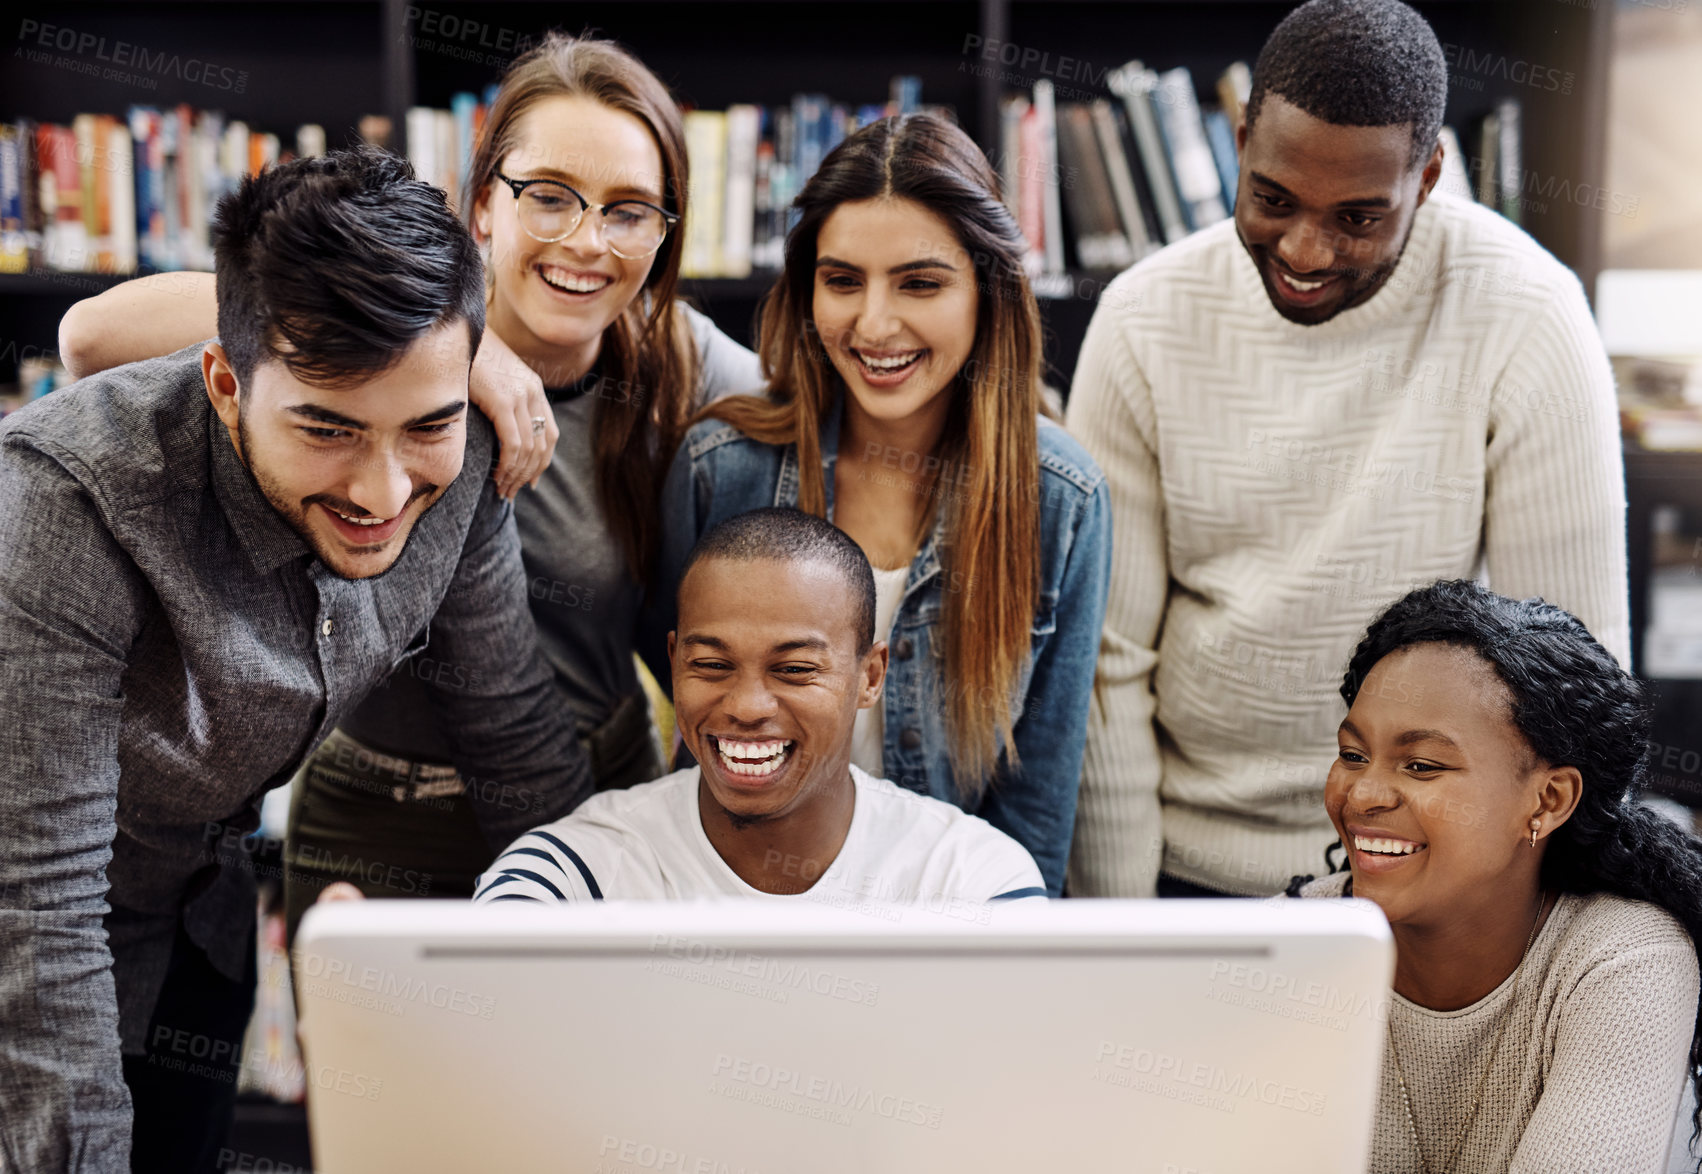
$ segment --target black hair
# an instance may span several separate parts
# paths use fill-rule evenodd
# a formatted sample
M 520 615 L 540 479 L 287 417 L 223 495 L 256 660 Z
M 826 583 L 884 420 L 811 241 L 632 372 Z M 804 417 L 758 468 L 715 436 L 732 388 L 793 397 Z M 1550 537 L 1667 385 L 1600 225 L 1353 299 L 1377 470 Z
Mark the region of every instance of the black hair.
M 220 340 L 242 387 L 266 359 L 280 359 L 297 379 L 334 387 L 377 375 L 397 362 L 410 344 L 445 322 L 464 321 L 475 352 L 484 326 L 485 293 L 481 259 L 470 234 L 451 211 L 443 191 L 417 180 L 406 159 L 366 146 L 269 167 L 220 200 L 212 224 Z
M 1695 944 L 1702 943 L 1702 842 L 1637 799 L 1646 773 L 1652 707 L 1645 687 L 1626 672 L 1573 614 L 1540 599 L 1512 600 L 1470 581 L 1451 580 L 1414 590 L 1375 619 L 1353 654 L 1340 693 L 1351 707 L 1370 670 L 1388 655 L 1417 644 L 1440 644 L 1470 650 L 1491 666 L 1512 697 L 1512 722 L 1535 755 L 1548 765 L 1576 767 L 1583 779 L 1582 795 L 1571 817 L 1551 834 L 1541 870 L 1544 887 L 1577 894 L 1610 893 L 1660 906 L 1681 922 Z M 1694 1027 L 1688 1071 L 1702 1102 L 1702 1037 Z M 1702 1135 L 1701 1102 L 1693 1116 L 1692 1142 Z
M 1426 20 L 1401 0 L 1310 0 L 1285 16 L 1264 44 L 1255 64 L 1244 119 L 1250 134 L 1267 93 L 1278 95 L 1313 117 L 1338 126 L 1372 127 L 1409 124 L 1413 135 L 1409 168 L 1427 159 L 1435 148 L 1444 115 L 1447 93 L 1447 66 L 1441 45 Z
M 875 591 L 872 569 L 863 549 L 841 529 L 819 517 L 793 508 L 768 507 L 739 514 L 712 527 L 694 546 L 680 580 L 682 584 L 693 566 L 708 557 L 742 561 L 767 560 L 823 563 L 840 572 L 851 590 L 855 608 L 853 619 L 859 655 L 867 652 L 874 641 Z

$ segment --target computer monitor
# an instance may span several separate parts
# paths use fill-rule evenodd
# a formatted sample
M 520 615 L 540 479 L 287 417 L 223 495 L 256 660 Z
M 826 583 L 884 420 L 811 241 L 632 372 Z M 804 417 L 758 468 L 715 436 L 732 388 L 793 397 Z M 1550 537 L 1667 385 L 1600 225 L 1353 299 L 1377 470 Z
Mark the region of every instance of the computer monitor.
M 521 1174 L 1028 1174 L 1083 1171 L 1146 1174 L 1362 1174 L 1368 1153 L 1394 952 L 1383 915 L 1366 901 L 1032 901 L 931 910 L 770 903 L 596 903 L 555 907 L 390 900 L 323 905 L 308 913 L 296 949 L 314 1167 L 321 1174 Z

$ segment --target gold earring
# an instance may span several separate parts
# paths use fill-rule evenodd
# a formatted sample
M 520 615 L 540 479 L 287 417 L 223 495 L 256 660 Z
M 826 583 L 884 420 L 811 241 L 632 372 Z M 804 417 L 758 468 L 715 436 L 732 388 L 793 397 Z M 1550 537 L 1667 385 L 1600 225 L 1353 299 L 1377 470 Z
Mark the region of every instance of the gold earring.
M 1530 823 L 1531 830 L 1530 843 L 1530 847 L 1534 849 L 1536 846 L 1538 829 L 1540 829 L 1540 819 L 1534 817 Z

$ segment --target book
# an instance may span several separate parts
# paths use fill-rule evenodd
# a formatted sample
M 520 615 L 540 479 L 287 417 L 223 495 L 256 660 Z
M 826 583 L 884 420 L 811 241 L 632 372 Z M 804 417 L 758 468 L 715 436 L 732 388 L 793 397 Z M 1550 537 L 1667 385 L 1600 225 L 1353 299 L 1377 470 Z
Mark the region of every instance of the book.
M 1037 277 L 1047 268 L 1046 255 L 1047 238 L 1045 208 L 1047 177 L 1043 174 L 1041 161 L 1043 150 L 1039 112 L 1029 100 L 1023 99 L 1020 105 L 1019 139 L 1020 143 L 1019 225 L 1030 248 L 1024 262 L 1030 277 Z
M 23 191 L 28 169 L 28 153 L 26 145 L 20 142 L 19 126 L 13 124 L 0 124 L 0 273 L 22 273 L 29 268 L 29 252 L 25 231 Z
M 816 172 L 829 149 L 831 110 L 831 104 L 825 96 L 817 94 L 800 94 L 793 97 L 792 108 L 795 140 L 794 161 L 800 185 Z
M 1498 115 L 1492 111 L 1479 121 L 1477 139 L 1478 152 L 1475 164 L 1475 185 L 1477 201 L 1493 207 L 1498 204 L 1498 183 L 1500 172 L 1497 156 L 1499 144 Z
M 109 272 L 111 266 L 110 243 L 105 218 L 109 215 L 108 196 L 110 177 L 105 156 L 104 137 L 95 114 L 80 114 L 74 117 L 72 125 L 79 191 L 78 205 L 81 213 L 86 252 L 78 268 L 88 271 L 101 271 L 103 261 Z
M 1495 112 L 1496 190 L 1497 200 L 1495 205 L 1502 214 L 1515 223 L 1519 222 L 1522 205 L 1523 178 L 1521 132 L 1521 108 L 1517 99 L 1505 98 L 1497 103 Z
M 1228 115 L 1223 110 L 1207 110 L 1202 112 L 1205 131 L 1222 187 L 1223 199 L 1226 208 L 1233 210 L 1238 186 L 1239 162 L 1233 127 Z
M 999 144 L 997 156 L 993 161 L 999 174 L 1001 196 L 1012 215 L 1020 221 L 1019 199 L 1021 138 L 1019 105 L 1026 109 L 1027 99 L 1020 95 L 1007 95 L 999 101 Z
M 1240 126 L 1245 116 L 1245 109 L 1251 90 L 1251 72 L 1245 61 L 1236 61 L 1227 67 L 1218 79 L 1216 88 L 1221 109 L 1230 122 L 1232 131 Z
M 133 273 L 138 267 L 138 228 L 135 199 L 134 148 L 128 125 L 110 116 L 102 116 L 100 127 L 106 139 L 105 147 L 110 166 L 111 179 L 107 191 L 106 221 L 108 228 L 109 250 L 105 272 Z
M 1132 263 L 1132 250 L 1122 229 L 1105 158 L 1100 149 L 1091 109 L 1083 104 L 1064 104 L 1057 109 L 1059 153 L 1063 174 L 1063 196 L 1072 223 L 1078 263 L 1083 268 L 1093 270 L 1121 269 Z
M 909 75 L 897 75 L 890 80 L 887 113 L 893 115 L 905 115 L 918 112 L 921 108 L 921 95 L 922 89 L 920 77 Z
M 774 201 L 775 197 L 774 175 L 775 151 L 773 142 L 759 131 L 753 179 L 753 222 L 751 252 L 751 268 L 756 269 L 768 268 L 769 241 L 768 236 L 775 209 Z
M 470 170 L 479 127 L 482 122 L 478 97 L 470 92 L 457 92 L 451 99 L 449 127 L 453 165 L 450 186 L 445 187 L 452 208 L 460 210 L 462 187 Z
M 437 184 L 440 173 L 436 156 L 437 147 L 436 112 L 427 107 L 417 106 L 408 109 L 404 117 L 406 156 L 414 168 L 415 176 L 423 182 Z
M 1038 157 L 1041 179 L 1042 218 L 1044 237 L 1044 261 L 1042 275 L 1060 275 L 1064 273 L 1062 214 L 1059 188 L 1061 179 L 1057 147 L 1057 129 L 1055 89 L 1051 80 L 1042 79 L 1034 85 L 1034 108 L 1039 134 L 1039 150 Z
M 725 277 L 746 277 L 752 270 L 756 207 L 755 199 L 757 156 L 761 126 L 761 111 L 754 105 L 742 104 L 729 107 L 726 112 L 726 172 L 724 184 L 721 254 L 717 275 Z
M 1228 214 L 1223 198 L 1223 184 L 1207 140 L 1201 112 L 1190 73 L 1186 67 L 1176 67 L 1159 75 L 1153 96 L 1161 133 L 1166 143 L 1185 219 L 1191 228 L 1198 229 L 1225 218 Z
M 184 103 L 165 108 L 136 104 L 119 114 L 80 112 L 66 125 L 15 120 L 0 127 L 13 133 L 18 159 L 18 214 L 24 267 L 123 274 L 146 270 L 211 269 L 210 219 L 219 199 L 235 189 L 244 177 L 293 155 L 284 149 L 277 135 Z M 20 240 L 0 229 L 0 267 L 19 264 Z M 322 127 L 300 126 L 294 140 L 298 149 L 312 143 L 317 154 L 326 149 Z
M 782 268 L 785 237 L 794 221 L 795 210 L 792 205 L 803 183 L 796 166 L 796 122 L 790 107 L 778 107 L 772 113 L 774 161 L 772 167 L 771 215 L 768 223 L 763 254 L 767 262 L 766 268 L 777 270 Z
M 150 107 L 131 106 L 128 118 L 134 149 L 139 264 L 160 270 L 168 268 L 163 203 L 163 156 L 159 110 Z
M 1181 201 L 1152 104 L 1152 92 L 1157 83 L 1157 75 L 1136 61 L 1107 73 L 1108 86 L 1125 104 L 1141 162 L 1161 227 L 1163 240 L 1172 244 L 1187 235 L 1189 228 L 1183 216 Z
M 86 266 L 88 238 L 82 208 L 82 184 L 76 156 L 77 146 L 75 134 L 69 127 L 43 124 L 37 127 L 37 154 L 40 179 L 39 197 L 44 223 L 42 261 L 46 267 L 67 271 L 80 271 Z
M 727 140 L 727 114 L 722 111 L 691 110 L 684 114 L 684 134 L 690 169 L 690 207 L 684 227 L 681 275 L 688 277 L 714 277 L 720 275 Z
M 1128 156 L 1124 149 L 1114 107 L 1106 99 L 1096 99 L 1089 105 L 1098 145 L 1104 160 L 1121 227 L 1130 249 L 1131 262 L 1147 254 L 1154 246 L 1147 229 Z
M 1125 157 L 1129 162 L 1129 170 L 1148 239 L 1154 248 L 1161 247 L 1166 243 L 1163 227 L 1159 217 L 1152 189 L 1140 159 L 1140 154 L 1126 108 L 1123 103 L 1113 103 L 1111 109 L 1121 147 Z
M 1474 199 L 1474 194 L 1467 172 L 1465 160 L 1456 132 L 1451 127 L 1442 126 L 1439 135 L 1443 150 L 1442 172 L 1437 185 L 1437 190 L 1468 200 Z

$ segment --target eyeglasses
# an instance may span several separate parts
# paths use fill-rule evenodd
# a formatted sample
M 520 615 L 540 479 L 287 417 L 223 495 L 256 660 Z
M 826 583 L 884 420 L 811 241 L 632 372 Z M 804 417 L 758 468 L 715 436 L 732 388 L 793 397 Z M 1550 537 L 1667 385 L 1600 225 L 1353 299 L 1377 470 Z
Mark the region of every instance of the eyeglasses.
M 670 228 L 681 218 L 645 201 L 627 199 L 594 206 L 569 185 L 550 179 L 517 180 L 498 173 L 495 177 L 512 189 L 517 202 L 519 223 L 528 236 L 542 243 L 553 243 L 565 239 L 577 229 L 586 211 L 595 208 L 600 215 L 602 234 L 612 252 L 625 259 L 643 259 L 658 250 Z

